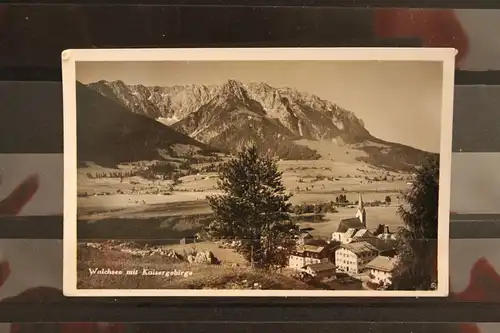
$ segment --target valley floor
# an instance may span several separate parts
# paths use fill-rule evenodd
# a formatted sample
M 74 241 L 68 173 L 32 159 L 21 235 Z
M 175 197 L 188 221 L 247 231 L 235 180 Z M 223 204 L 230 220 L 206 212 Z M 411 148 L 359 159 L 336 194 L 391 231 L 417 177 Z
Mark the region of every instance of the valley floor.
M 188 236 L 199 231 L 210 220 L 211 210 L 206 199 L 207 195 L 217 194 L 216 185 L 217 180 L 215 172 L 201 172 L 181 177 L 174 185 L 171 180 L 147 180 L 137 176 L 120 178 L 105 176 L 118 172 L 127 172 L 134 167 L 121 165 L 119 169 L 108 169 L 92 165 L 78 170 L 78 219 L 85 231 L 79 236 L 86 238 L 133 238 L 137 236 L 158 238 L 159 233 L 165 238 L 173 240 Z M 374 229 L 380 224 L 387 224 L 391 229 L 402 225 L 397 213 L 399 192 L 408 187 L 407 175 L 388 173 L 359 163 L 352 165 L 346 162 L 334 162 L 322 160 L 315 161 L 280 161 L 280 168 L 283 172 L 283 180 L 285 185 L 293 194 L 291 201 L 293 205 L 324 203 L 334 201 L 339 194 L 345 194 L 350 202 L 355 203 L 360 192 L 366 205 L 368 229 Z M 337 212 L 323 214 L 322 219 L 313 221 L 299 216 L 297 221 L 301 228 L 310 228 L 311 236 L 328 239 L 336 229 L 341 219 L 354 217 L 356 210 L 354 204 L 346 207 L 338 207 Z M 390 204 L 383 203 L 388 195 L 392 199 Z M 103 177 L 88 177 L 102 173 Z

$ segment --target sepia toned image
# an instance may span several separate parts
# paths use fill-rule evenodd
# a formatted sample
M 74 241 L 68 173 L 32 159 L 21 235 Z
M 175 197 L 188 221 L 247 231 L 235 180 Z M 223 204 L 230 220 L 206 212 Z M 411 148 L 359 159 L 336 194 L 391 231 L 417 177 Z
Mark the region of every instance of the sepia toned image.
M 448 252 L 454 49 L 380 49 L 265 49 L 69 50 L 62 53 L 65 123 L 64 294 L 70 296 L 448 296 Z

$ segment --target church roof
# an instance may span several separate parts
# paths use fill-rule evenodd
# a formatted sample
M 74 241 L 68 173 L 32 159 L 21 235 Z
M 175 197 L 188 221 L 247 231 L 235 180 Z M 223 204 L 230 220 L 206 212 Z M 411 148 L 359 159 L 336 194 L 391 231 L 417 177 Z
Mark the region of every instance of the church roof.
M 337 232 L 345 233 L 348 229 L 352 228 L 357 229 L 364 229 L 365 227 L 362 223 L 359 218 L 353 217 L 355 218 L 349 218 L 343 219 L 341 220 L 337 229 Z

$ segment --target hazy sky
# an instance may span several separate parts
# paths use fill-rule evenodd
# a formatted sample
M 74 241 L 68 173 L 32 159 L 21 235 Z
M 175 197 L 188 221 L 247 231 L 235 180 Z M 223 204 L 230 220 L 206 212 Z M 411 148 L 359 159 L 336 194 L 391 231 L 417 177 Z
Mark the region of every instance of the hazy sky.
M 279 87 L 287 86 L 302 91 L 315 94 L 321 98 L 337 103 L 342 107 L 352 111 L 365 122 L 366 128 L 375 136 L 385 140 L 397 142 L 433 152 L 439 152 L 440 140 L 440 115 L 442 92 L 442 68 L 439 62 L 366 62 L 332 61 L 230 62 L 169 62 L 78 62 L 76 68 L 76 79 L 84 84 L 101 80 L 121 80 L 129 84 L 137 84 L 166 86 L 180 84 L 207 84 L 222 83 L 230 79 L 235 79 L 245 82 L 265 82 L 272 86 Z

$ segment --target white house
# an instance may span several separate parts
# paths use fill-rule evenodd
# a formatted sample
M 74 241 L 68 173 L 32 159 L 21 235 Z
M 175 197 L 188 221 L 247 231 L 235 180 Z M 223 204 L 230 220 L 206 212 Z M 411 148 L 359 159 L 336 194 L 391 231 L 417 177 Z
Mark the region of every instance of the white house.
M 340 242 L 342 244 L 347 244 L 352 242 L 359 238 L 368 237 L 372 234 L 366 229 L 350 228 L 346 230 L 348 231 L 342 232 L 336 232 L 332 233 L 332 241 Z
M 380 254 L 377 248 L 371 244 L 365 241 L 355 242 L 341 245 L 335 252 L 335 263 L 337 267 L 338 271 L 344 272 L 350 274 L 358 274 L 364 271 L 365 265 L 371 261 Z
M 295 269 L 303 269 L 306 265 L 322 263 L 323 262 L 333 262 L 334 258 L 334 247 L 325 242 L 325 245 L 306 244 L 297 246 L 296 251 L 289 256 L 289 267 Z
M 392 283 L 392 274 L 396 263 L 396 259 L 394 258 L 383 256 L 378 256 L 369 262 L 366 266 L 370 273 L 370 282 L 377 285 L 388 285 Z

